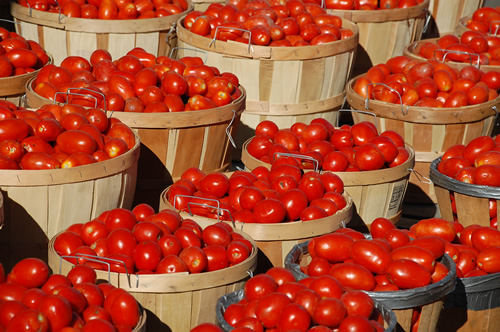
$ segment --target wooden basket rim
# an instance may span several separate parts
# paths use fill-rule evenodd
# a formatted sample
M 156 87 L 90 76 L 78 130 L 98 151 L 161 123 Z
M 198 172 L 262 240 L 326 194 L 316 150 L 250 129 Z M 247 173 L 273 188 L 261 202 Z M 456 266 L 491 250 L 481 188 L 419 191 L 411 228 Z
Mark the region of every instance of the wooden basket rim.
M 412 42 L 405 47 L 403 51 L 403 55 L 410 57 L 412 59 L 422 61 L 426 61 L 429 60 L 419 55 L 417 51 L 424 43 L 429 42 L 434 43 L 440 38 L 429 38 L 431 39 L 426 39 Z M 468 63 L 464 63 L 452 61 L 443 62 L 451 67 L 459 70 L 465 67 L 471 65 Z M 485 72 L 490 71 L 500 71 L 500 65 L 479 65 L 479 69 L 485 71 Z M 472 61 L 475 62 L 475 60 Z
M 27 73 L 20 75 L 0 78 L 0 96 L 9 96 L 19 94 L 24 94 L 26 89 L 25 84 L 31 79 L 37 76 L 41 69 L 50 64 L 53 64 L 53 57 L 50 53 L 46 53 L 50 60 L 42 67 L 30 73 Z
M 203 126 L 229 121 L 235 116 L 239 116 L 245 110 L 246 94 L 244 87 L 240 85 L 239 89 L 242 91 L 241 96 L 230 104 L 215 108 L 204 110 L 181 112 L 147 113 L 121 112 L 112 112 L 111 116 L 116 118 L 133 128 L 163 129 L 168 128 L 183 128 Z M 32 85 L 37 77 L 34 77 L 27 81 L 25 88 L 29 105 L 31 97 L 37 100 L 37 104 L 43 101 L 47 104 L 52 104 L 55 102 L 41 96 L 35 92 Z
M 35 10 L 30 10 L 30 8 L 22 6 L 15 2 L 11 2 L 11 14 L 15 19 L 39 25 L 60 29 L 67 31 L 90 33 L 115 33 L 120 34 L 135 33 L 158 32 L 170 30 L 176 23 L 178 19 L 193 10 L 193 4 L 188 0 L 188 8 L 184 12 L 177 14 L 163 17 L 142 19 L 112 20 L 92 19 L 69 17 L 62 14 Z M 61 16 L 61 21 L 58 20 Z
M 430 15 L 428 9 L 430 0 L 426 0 L 418 5 L 406 8 L 385 9 L 375 10 L 346 10 L 328 9 L 327 12 L 331 14 L 337 15 L 356 23 L 383 23 L 389 21 L 399 21 L 416 18 L 426 14 Z
M 337 211 L 334 215 L 319 219 L 305 222 L 299 221 L 272 224 L 254 223 L 235 223 L 235 229 L 248 233 L 255 241 L 278 241 L 295 240 L 312 237 L 321 234 L 332 232 L 342 227 L 349 223 L 352 217 L 353 211 L 353 202 L 351 197 L 345 190 L 343 195 L 346 200 L 347 204 L 342 210 Z M 178 211 L 183 218 L 189 218 L 194 220 L 203 225 L 213 224 L 217 220 L 209 218 L 195 215 L 191 215 L 187 212 L 182 212 Z M 166 194 L 170 186 L 162 192 L 160 197 L 161 203 L 168 209 L 176 210 L 166 199 Z M 224 221 L 232 226 L 234 224 Z
M 290 47 L 276 47 L 252 45 L 252 52 L 249 51 L 249 44 L 231 41 L 223 41 L 217 40 L 212 43 L 213 39 L 191 33 L 183 26 L 184 16 L 178 20 L 177 27 L 177 35 L 178 39 L 201 50 L 219 53 L 229 57 L 270 60 L 286 60 L 290 61 L 295 60 L 301 60 L 328 57 L 337 55 L 348 52 L 354 52 L 359 43 L 359 33 L 358 28 L 354 23 L 342 18 L 343 26 L 346 25 L 354 32 L 352 36 L 348 38 L 329 43 L 312 46 Z
M 230 284 L 240 281 L 255 271 L 257 264 L 257 256 L 258 250 L 254 239 L 246 233 L 235 229 L 235 231 L 252 243 L 253 250 L 247 259 L 239 264 L 228 267 L 221 270 L 192 274 L 184 273 L 128 275 L 125 273 L 109 272 L 109 280 L 111 284 L 131 292 L 156 293 L 174 293 L 199 290 L 212 288 Z M 61 231 L 49 241 L 49 247 L 48 251 L 49 261 L 49 266 L 53 269 L 59 268 L 63 271 L 71 269 L 74 265 L 68 261 L 61 258 L 55 250 L 54 245 L 55 240 Z M 98 279 L 108 280 L 108 271 L 96 270 Z M 199 224 L 203 228 L 207 226 Z
M 408 144 L 404 144 L 409 154 L 409 159 L 402 164 L 395 167 L 371 171 L 357 172 L 330 172 L 339 176 L 343 181 L 345 187 L 364 185 L 374 185 L 388 182 L 392 182 L 410 176 L 415 163 L 415 150 Z M 242 160 L 245 166 L 249 169 L 253 169 L 259 166 L 263 166 L 269 169 L 272 165 L 261 161 L 252 156 L 248 152 L 247 147 L 253 137 L 252 137 L 245 141 L 242 148 Z
M 73 183 L 77 183 L 106 177 L 122 172 L 138 162 L 140 151 L 140 137 L 135 133 L 135 138 L 136 142 L 133 148 L 122 155 L 111 159 L 96 163 L 69 168 L 65 168 L 42 170 L 0 170 L 1 183 L 2 187 L 8 186 L 17 187 L 48 186 L 46 185 L 61 185 Z
M 346 85 L 346 92 L 347 100 L 353 109 L 364 110 L 371 112 L 380 117 L 399 120 L 407 122 L 430 124 L 457 124 L 481 121 L 491 116 L 495 116 L 499 113 L 494 109 L 500 105 L 500 96 L 490 101 L 477 105 L 470 105 L 462 107 L 452 108 L 443 108 L 421 107 L 411 106 L 405 107 L 400 104 L 393 104 L 376 100 L 370 99 L 366 108 L 366 98 L 364 98 L 353 90 L 354 82 L 364 74 L 362 74 L 350 79 Z

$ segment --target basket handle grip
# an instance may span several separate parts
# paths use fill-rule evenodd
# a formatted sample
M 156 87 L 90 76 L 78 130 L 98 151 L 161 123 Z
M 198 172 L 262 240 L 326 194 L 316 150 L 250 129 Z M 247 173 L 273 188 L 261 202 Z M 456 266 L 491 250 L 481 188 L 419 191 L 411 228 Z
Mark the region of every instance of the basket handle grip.
M 173 59 L 173 57 L 174 51 L 179 50 L 189 50 L 191 51 L 203 53 L 205 56 L 205 60 L 204 58 L 203 63 L 206 63 L 208 58 L 208 52 L 205 51 L 200 49 L 196 49 L 183 47 L 173 47 L 170 52 L 170 53 L 169 57 Z
M 455 50 L 437 49 L 434 52 L 433 56 L 436 60 L 437 59 L 436 54 L 436 52 L 440 51 L 444 52 L 442 60 L 443 64 L 446 60 L 446 56 L 450 54 L 461 54 L 468 55 L 469 57 L 469 64 L 472 65 L 473 57 L 477 57 L 477 61 L 474 67 L 479 68 L 480 66 L 480 58 L 479 54 L 462 51 Z
M 424 8 L 423 10 L 426 14 L 425 21 L 424 25 L 422 29 L 422 33 L 426 33 L 429 27 L 430 23 L 430 22 L 432 15 L 428 8 Z
M 72 93 L 71 90 L 75 90 L 80 91 L 82 90 L 87 91 L 98 94 L 98 95 L 102 96 L 104 103 L 103 102 L 104 107 L 104 111 L 106 114 L 106 109 L 107 107 L 106 102 L 106 98 L 105 94 L 99 91 L 94 90 L 84 87 L 82 88 L 68 88 L 68 94 L 78 94 L 76 93 Z M 85 96 L 96 99 L 95 100 L 95 107 L 93 108 L 97 108 L 97 97 L 94 96 L 90 94 L 87 95 L 85 94 L 82 95 Z
M 299 154 L 289 153 L 279 152 L 275 152 L 273 155 L 273 161 L 280 157 L 284 156 L 285 157 L 289 157 L 296 158 L 302 160 L 308 160 L 313 162 L 314 166 L 314 171 L 317 172 L 319 171 L 319 161 L 316 159 L 310 156 Z
M 377 116 L 375 113 L 367 111 L 351 109 L 339 109 L 338 112 L 348 112 L 352 113 L 352 112 L 364 114 L 373 116 L 374 118 L 374 124 L 378 132 L 377 120 Z M 339 127 L 339 117 L 337 117 L 336 126 L 337 127 Z M 368 110 L 368 105 L 365 101 L 365 104 Z
M 252 34 L 250 30 L 240 28 L 224 26 L 222 25 L 216 27 L 214 36 L 210 43 L 209 43 L 208 47 L 211 47 L 213 43 L 214 48 L 215 46 L 216 40 L 218 33 L 219 29 L 230 29 L 237 30 L 250 33 L 249 34 L 248 51 L 248 53 L 252 53 L 254 52 L 253 49 L 251 42 L 251 36 Z
M 20 26 L 21 28 L 20 34 L 22 35 L 22 22 L 17 22 L 13 20 L 5 19 L 0 19 L 0 21 L 11 23 L 15 24 Z
M 62 272 L 62 262 L 63 258 L 76 258 L 77 265 L 79 265 L 79 259 L 84 258 L 87 260 L 107 265 L 108 271 L 107 269 L 108 275 L 108 282 L 111 282 L 111 262 L 117 263 L 119 264 L 123 264 L 126 272 L 129 288 L 133 288 L 131 286 L 130 275 L 128 271 L 127 267 L 124 261 L 110 258 L 87 254 L 81 253 L 77 253 L 74 255 L 65 255 L 60 257 L 59 274 L 63 273 Z M 136 289 L 139 284 L 139 277 L 136 273 Z
M 381 85 L 388 89 L 392 92 L 397 94 L 400 100 L 401 110 L 403 115 L 407 115 L 409 110 L 409 108 L 407 105 L 407 110 L 405 114 L 405 112 L 401 94 L 397 91 L 386 84 L 384 83 L 369 83 L 368 86 L 371 85 Z M 369 98 L 366 98 L 365 101 L 365 107 L 368 111 L 369 107 Z

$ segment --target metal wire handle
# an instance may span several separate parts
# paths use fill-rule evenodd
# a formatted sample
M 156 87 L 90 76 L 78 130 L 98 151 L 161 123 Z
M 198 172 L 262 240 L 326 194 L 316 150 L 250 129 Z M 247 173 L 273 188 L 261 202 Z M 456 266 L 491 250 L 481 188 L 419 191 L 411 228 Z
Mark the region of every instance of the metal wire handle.
M 20 35 L 22 35 L 22 30 L 23 30 L 22 26 L 22 22 L 17 22 L 12 20 L 6 19 L 0 19 L 0 21 L 2 21 L 15 24 L 19 25 L 21 27 L 20 31 L 21 29 Z
M 250 30 L 240 28 L 223 26 L 217 26 L 215 30 L 215 34 L 213 38 L 209 44 L 208 47 L 211 47 L 213 43 L 214 48 L 215 46 L 216 40 L 218 33 L 219 28 L 224 29 L 230 29 L 237 30 L 250 33 L 249 34 L 248 51 L 248 53 L 254 53 L 253 47 L 251 43 L 251 38 L 252 34 Z
M 404 110 L 404 106 L 402 100 L 401 94 L 396 90 L 383 83 L 369 83 L 368 86 L 371 85 L 381 85 L 385 87 L 391 91 L 397 94 L 400 100 L 401 110 L 403 115 L 407 115 L 409 110 L 409 106 L 407 104 L 407 110 L 405 114 Z M 369 98 L 366 98 L 365 103 L 365 109 L 369 109 Z
M 273 155 L 273 161 L 282 156 L 296 158 L 303 160 L 309 160 L 313 162 L 314 166 L 314 171 L 318 172 L 319 170 L 319 161 L 316 159 L 310 156 L 298 154 L 290 153 L 279 152 L 275 152 Z
M 425 22 L 422 31 L 422 33 L 426 33 L 430 23 L 430 20 L 432 16 L 428 8 L 424 8 L 423 10 L 426 14 Z
M 367 111 L 351 109 L 339 109 L 338 112 L 348 112 L 352 113 L 352 112 L 364 114 L 373 116 L 374 118 L 374 124 L 378 132 L 377 120 L 377 116 L 375 113 Z M 337 127 L 339 127 L 339 117 L 337 117 L 336 126 Z
M 469 57 L 469 64 L 472 65 L 473 56 L 477 57 L 477 62 L 475 65 L 476 69 L 480 67 L 480 58 L 479 54 L 462 51 L 455 50 L 437 49 L 435 50 L 434 51 L 433 56 L 436 60 L 437 59 L 436 54 L 437 51 L 440 51 L 444 52 L 444 53 L 442 61 L 444 63 L 446 59 L 446 56 L 450 54 L 461 54 L 468 55 Z
M 226 128 L 225 131 L 228 138 L 233 147 L 236 149 L 237 147 L 232 137 L 230 132 L 230 128 L 232 125 L 236 116 L 236 111 L 234 110 L 232 110 L 233 114 L 232 118 L 230 122 Z
M 99 91 L 94 90 L 84 87 L 82 88 L 68 88 L 68 93 L 69 95 L 71 90 L 83 90 L 95 93 L 101 95 L 103 99 L 104 105 L 104 111 L 106 114 L 106 109 L 107 107 L 106 102 L 106 98 L 105 94 Z M 93 108 L 97 108 L 97 99 L 95 96 L 89 95 L 84 95 L 95 99 L 96 103 L 96 106 Z M 72 94 L 76 94 L 77 93 L 70 93 Z
M 416 170 L 412 168 L 408 168 L 407 170 L 414 173 L 418 180 L 423 183 L 428 184 L 432 184 L 433 182 L 427 177 L 426 177 Z
M 204 65 L 207 61 L 208 57 L 208 52 L 205 51 L 200 49 L 196 49 L 183 47 L 173 47 L 170 52 L 169 58 L 173 59 L 173 55 L 174 51 L 182 49 L 183 50 L 188 50 L 196 52 L 204 53 L 205 57 L 204 62 L 203 60 Z

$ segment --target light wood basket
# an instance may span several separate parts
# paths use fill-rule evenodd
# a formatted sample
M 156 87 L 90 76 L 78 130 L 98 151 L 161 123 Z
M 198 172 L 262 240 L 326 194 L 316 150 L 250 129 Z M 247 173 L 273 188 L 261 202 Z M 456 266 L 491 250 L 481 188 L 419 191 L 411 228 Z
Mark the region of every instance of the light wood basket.
M 158 56 L 164 55 L 168 56 L 172 47 L 176 45 L 175 25 L 177 20 L 192 10 L 192 4 L 188 1 L 188 9 L 183 13 L 159 18 L 120 20 L 105 20 L 68 17 L 63 14 L 33 10 L 13 2 L 11 2 L 11 14 L 14 18 L 16 23 L 21 23 L 21 28 L 16 24 L 17 32 L 27 39 L 31 39 L 39 43 L 46 51 L 54 56 L 54 64 L 59 65 L 63 59 L 69 56 L 82 56 L 88 59 L 95 49 L 104 49 L 109 51 L 114 59 L 119 57 L 135 47 L 142 47 L 148 52 Z
M 500 65 L 480 65 L 478 61 L 480 59 L 476 56 L 472 55 L 470 61 L 461 63 L 461 62 L 448 61 L 444 62 L 451 67 L 460 70 L 466 66 L 473 65 L 485 72 L 492 71 L 500 71 Z M 404 50 L 403 54 L 414 60 L 425 61 L 429 60 L 419 55 L 420 48 L 427 42 L 436 43 L 439 38 L 433 38 L 431 39 L 426 39 L 409 44 Z
M 484 0 L 430 0 L 429 6 L 429 10 L 432 15 L 433 23 L 430 27 L 429 33 L 433 33 L 441 36 L 447 34 L 454 33 L 460 19 L 467 16 L 471 16 L 474 12 L 474 11 L 483 6 Z
M 275 266 L 280 267 L 284 267 L 284 258 L 294 245 L 300 243 L 304 242 L 313 237 L 332 232 L 349 223 L 352 217 L 353 210 L 352 199 L 347 193 L 343 193 L 347 203 L 346 207 L 335 214 L 325 218 L 304 222 L 299 221 L 273 224 L 249 223 L 235 223 L 234 227 L 248 234 L 256 243 L 259 250 L 259 271 L 265 272 L 269 268 Z M 210 218 L 195 215 L 191 215 L 187 212 L 180 212 L 181 216 L 192 219 L 205 227 L 217 221 Z M 160 197 L 160 210 L 165 209 L 175 209 L 165 198 L 169 188 L 165 188 Z M 231 222 L 228 223 L 233 226 Z
M 410 187 L 406 196 L 407 202 L 426 203 L 437 203 L 434 190 L 430 181 L 422 181 L 422 177 L 428 177 L 431 162 L 443 154 L 448 147 L 457 144 L 466 144 L 476 137 L 491 134 L 497 121 L 497 109 L 500 104 L 500 97 L 482 104 L 457 108 L 408 107 L 375 100 L 367 100 L 355 92 L 352 87 L 358 76 L 349 81 L 346 87 L 347 100 L 352 109 L 367 111 L 376 114 L 376 119 L 371 115 L 353 111 L 354 122 L 367 121 L 375 122 L 380 131 L 393 130 L 401 135 L 406 143 L 411 145 L 415 151 L 415 170 L 410 177 Z
M 316 117 L 323 117 L 332 122 L 337 120 L 337 111 L 345 100 L 344 86 L 351 74 L 356 48 L 358 44 L 358 28 L 351 22 L 343 20 L 343 26 L 352 30 L 354 34 L 349 38 L 322 45 L 298 47 L 273 47 L 243 44 L 238 42 L 214 40 L 194 34 L 183 27 L 182 18 L 177 25 L 177 32 L 179 49 L 177 56 L 195 56 L 206 57 L 206 63 L 217 67 L 221 72 L 228 71 L 235 74 L 247 91 L 246 111 L 242 114 L 241 123 L 236 142 L 239 148 L 248 137 L 253 136 L 254 129 L 264 118 L 273 121 L 280 127 L 284 128 L 298 121 L 309 122 Z
M 497 214 L 500 215 L 500 188 L 480 185 L 469 184 L 451 178 L 444 175 L 436 169 L 441 160 L 441 157 L 433 161 L 430 166 L 430 178 L 433 182 L 433 184 L 441 217 L 449 221 L 454 221 L 450 194 L 454 196 L 458 220 L 465 226 L 474 225 L 490 226 L 489 205 L 489 200 L 494 199 L 497 203 Z
M 131 293 L 144 308 L 148 310 L 147 331 L 187 331 L 204 322 L 217 323 L 215 307 L 218 298 L 224 295 L 243 288 L 245 281 L 251 276 L 257 265 L 257 248 L 255 242 L 248 234 L 235 230 L 252 243 L 253 249 L 249 257 L 241 263 L 221 270 L 194 274 L 183 273 L 161 274 L 145 274 L 137 275 L 96 270 L 98 279 L 108 281 L 115 286 L 122 288 Z M 72 269 L 74 265 L 60 257 L 54 249 L 55 236 L 49 243 L 48 263 L 52 270 L 66 274 Z M 200 225 L 204 228 L 208 225 Z
M 5 198 L 5 224 L 0 233 L 0 243 L 2 248 L 0 259 L 8 265 L 26 257 L 39 257 L 46 260 L 48 240 L 64 229 L 75 223 L 85 222 L 93 219 L 103 212 L 118 207 L 131 208 L 135 192 L 140 145 L 140 139 L 136 135 L 136 145 L 129 151 L 122 155 L 115 158 L 93 164 L 70 168 L 50 170 L 0 170 L 1 183 L 0 188 Z
M 129 126 L 139 135 L 141 142 L 141 152 L 138 177 L 140 182 L 144 182 L 146 186 L 151 186 L 148 182 L 160 182 L 163 188 L 179 178 L 188 167 L 197 167 L 206 172 L 223 171 L 228 169 L 231 163 L 232 141 L 236 136 L 240 122 L 240 118 L 245 109 L 246 90 L 240 85 L 241 96 L 230 104 L 212 109 L 198 111 L 153 113 L 115 112 L 111 115 Z M 50 104 L 54 102 L 41 96 L 33 90 L 34 78 L 26 84 L 26 102 L 30 107 L 38 108 L 45 104 Z
M 344 190 L 351 196 L 354 206 L 354 215 L 350 227 L 366 231 L 374 219 L 380 217 L 384 217 L 390 219 L 393 223 L 397 223 L 402 217 L 403 201 L 412 169 L 415 163 L 415 152 L 411 146 L 405 145 L 410 155 L 409 159 L 401 165 L 393 168 L 364 172 L 332 172 L 341 177 L 344 183 Z M 248 170 L 252 170 L 260 166 L 264 166 L 270 169 L 271 164 L 260 161 L 248 153 L 247 147 L 251 139 L 248 139 L 243 146 L 242 161 Z
M 375 301 L 385 305 L 393 311 L 397 319 L 397 326 L 396 331 L 409 332 L 435 332 L 438 324 L 445 300 L 446 296 L 454 290 L 456 279 L 455 264 L 449 256 L 445 255 L 440 260 L 449 270 L 448 274 L 442 279 L 436 283 L 423 287 L 396 291 L 382 292 L 366 291 Z M 303 243 L 294 247 L 289 253 L 286 258 L 286 268 L 292 271 L 298 281 L 308 276 L 301 271 L 299 266 L 305 266 L 311 261 L 311 257 L 308 251 L 307 243 Z M 412 322 L 413 310 L 421 307 L 420 322 L 417 330 L 412 329 Z M 452 331 L 445 328 L 443 331 Z
M 354 66 L 354 71 L 355 75 L 365 72 L 372 66 L 382 63 L 395 56 L 401 55 L 406 45 L 414 41 L 421 39 L 422 33 L 428 12 L 429 0 L 425 0 L 424 2 L 415 6 L 407 8 L 402 8 L 378 10 L 338 10 L 328 9 L 327 12 L 341 17 L 357 24 L 359 31 L 359 45 L 356 52 L 356 60 Z

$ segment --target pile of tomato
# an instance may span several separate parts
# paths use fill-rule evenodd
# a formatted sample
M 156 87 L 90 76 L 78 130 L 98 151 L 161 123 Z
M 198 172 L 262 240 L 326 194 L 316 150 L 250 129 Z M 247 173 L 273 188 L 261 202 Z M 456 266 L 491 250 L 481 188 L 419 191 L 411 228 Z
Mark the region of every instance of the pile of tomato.
M 459 37 L 452 34 L 445 35 L 434 41 L 423 42 L 418 52 L 418 54 L 427 59 L 437 59 L 441 61 L 452 61 L 466 63 L 485 65 L 500 65 L 500 37 L 489 35 L 483 32 L 470 30 L 465 32 Z
M 269 120 L 263 121 L 256 126 L 255 134 L 246 147 L 247 153 L 263 162 L 269 163 L 281 154 L 290 154 L 304 156 L 300 163 L 301 168 L 311 168 L 316 167 L 324 171 L 343 172 L 367 171 L 395 167 L 404 163 L 409 157 L 409 153 L 405 146 L 403 138 L 396 132 L 389 130 L 383 132 L 379 135 L 376 126 L 370 122 L 364 121 L 351 126 L 345 125 L 335 129 L 326 119 L 316 118 L 309 124 L 298 122 L 288 129 L 278 129 L 277 125 Z
M 343 183 L 339 176 L 332 173 L 320 173 L 312 171 L 304 173 L 298 166 L 297 161 L 293 158 L 280 158 L 274 163 L 270 170 L 262 166 L 250 171 L 237 171 L 228 176 L 222 173 L 212 173 L 206 174 L 197 168 L 190 168 L 183 173 L 180 179 L 169 188 L 166 194 L 166 199 L 175 209 L 210 218 L 245 223 L 277 223 L 295 221 L 307 221 L 325 218 L 334 214 L 347 206 L 346 198 L 342 194 L 344 190 Z
M 407 8 L 415 6 L 424 2 L 424 0 L 326 0 L 325 3 L 326 8 L 330 9 L 345 10 L 371 10 L 388 9 L 403 8 Z
M 134 48 L 119 59 L 113 61 L 109 52 L 101 49 L 94 51 L 89 60 L 79 56 L 69 56 L 62 61 L 60 66 L 47 65 L 38 74 L 32 86 L 35 93 L 52 101 L 65 102 L 104 109 L 108 111 L 143 112 L 148 113 L 191 111 L 215 108 L 229 104 L 242 95 L 238 78 L 232 73 L 220 73 L 216 67 L 205 65 L 200 57 L 184 57 L 178 60 L 164 56 L 157 57 L 141 48 Z
M 444 107 L 461 107 L 471 105 L 477 105 L 497 98 L 500 87 L 500 72 L 492 71 L 484 72 L 472 65 L 466 66 L 460 70 L 452 68 L 447 64 L 435 59 L 424 61 L 414 60 L 401 54 L 371 68 L 363 75 L 357 78 L 352 87 L 355 92 L 363 97 L 390 103 L 401 104 L 411 106 L 439 108 Z
M 499 27 L 500 29 L 500 12 L 498 7 L 483 7 L 474 11 L 472 16 L 466 23 L 466 28 L 473 31 L 477 31 L 493 35 L 497 35 L 500 34 Z
M 242 328 L 246 327 L 256 332 L 267 331 L 273 329 L 280 331 L 330 331 L 335 328 L 341 331 L 384 331 L 384 320 L 380 312 L 375 308 L 374 301 L 369 295 L 361 291 L 344 288 L 335 278 L 327 275 L 315 277 L 311 277 L 297 281 L 292 273 L 284 268 L 274 267 L 264 273 L 256 275 L 245 283 L 243 291 L 244 295 L 243 299 L 237 302 L 229 304 L 225 309 L 223 314 L 224 320 L 238 331 L 248 331 Z M 197 332 L 196 328 L 191 332 Z
M 317 3 L 299 0 L 276 1 L 252 0 L 229 0 L 226 4 L 216 3 L 211 4 L 204 12 L 197 10 L 188 13 L 184 19 L 184 27 L 195 34 L 224 41 L 230 40 L 244 43 L 265 46 L 303 46 L 324 44 L 351 37 L 353 33 L 350 29 L 342 28 L 342 19 L 338 16 L 329 14 Z
M 448 148 L 443 155 L 440 162 L 437 166 L 437 170 L 441 173 L 447 176 L 466 183 L 496 187 L 500 187 L 500 134 L 494 138 L 487 136 L 480 136 L 473 139 L 466 145 L 460 144 L 454 145 Z
M 30 331 L 77 331 L 88 332 L 101 331 L 105 332 L 124 331 L 131 331 L 139 324 L 142 315 L 139 305 L 133 296 L 129 293 L 108 283 L 97 283 L 96 273 L 92 268 L 84 266 L 77 266 L 70 271 L 67 276 L 59 274 L 50 274 L 48 265 L 38 258 L 27 258 L 18 262 L 6 276 L 0 263 L 0 330 L 9 332 Z
M 179 14 L 187 10 L 188 4 L 186 0 L 122 0 L 118 1 L 108 0 L 83 0 L 79 1 L 73 0 L 19 0 L 18 3 L 22 6 L 32 8 L 37 10 L 63 14 L 68 17 L 109 20 L 116 19 L 145 19 L 149 18 L 162 17 Z
M 19 107 L 8 101 L 0 101 L 0 169 L 22 169 L 31 170 L 67 168 L 85 165 L 107 160 L 122 155 L 134 147 L 136 143 L 134 133 L 127 125 L 116 119 L 109 120 L 101 109 L 86 109 L 80 106 L 68 104 L 63 106 L 55 105 L 47 105 L 37 110 L 29 110 Z
M 218 223 L 202 228 L 194 220 L 182 219 L 178 213 L 172 210 L 164 210 L 157 213 L 146 203 L 138 205 L 131 210 L 120 208 L 105 211 L 95 219 L 85 223 L 75 224 L 56 236 L 53 249 L 61 256 L 71 256 L 64 258 L 74 264 L 86 265 L 99 270 L 108 270 L 108 265 L 113 272 L 147 274 L 158 274 L 182 272 L 199 273 L 219 270 L 245 261 L 253 251 L 253 244 L 241 234 L 233 231 L 232 227 L 224 223 Z M 96 258 L 90 260 L 75 257 L 80 253 Z
M 5 29 L 0 27 L 0 78 L 22 75 L 28 73 L 33 72 L 43 67 L 50 61 L 49 57 L 41 46 L 36 42 L 32 40 L 28 40 L 14 32 L 10 32 Z

